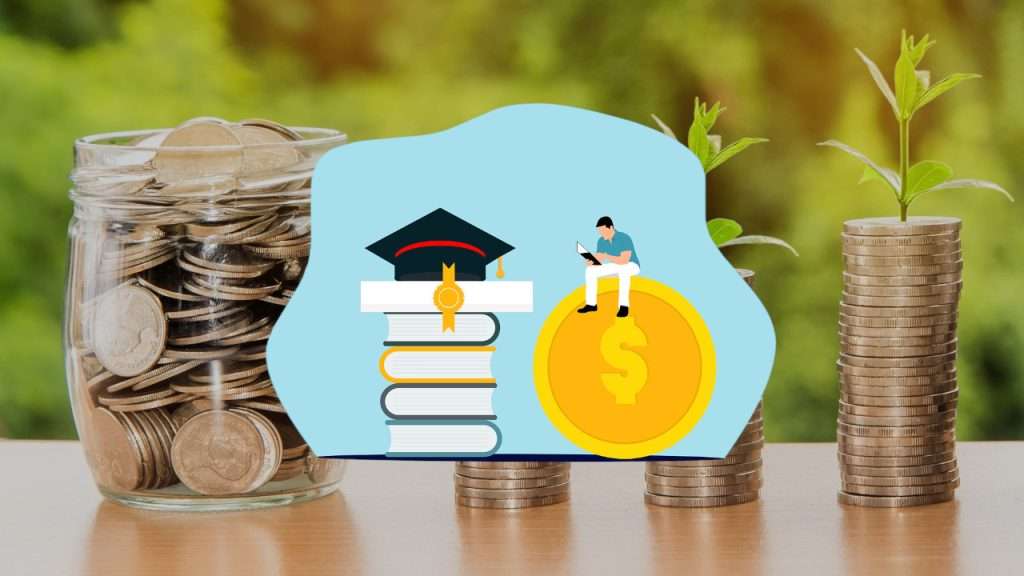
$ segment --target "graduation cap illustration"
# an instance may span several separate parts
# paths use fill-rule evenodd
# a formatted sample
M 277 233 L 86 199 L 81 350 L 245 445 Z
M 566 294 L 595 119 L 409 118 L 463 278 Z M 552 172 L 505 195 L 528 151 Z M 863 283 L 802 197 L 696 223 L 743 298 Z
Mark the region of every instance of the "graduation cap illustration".
M 369 251 L 390 263 L 394 266 L 394 278 L 398 281 L 441 281 L 443 268 L 454 265 L 456 281 L 485 281 L 487 264 L 499 259 L 498 274 L 499 279 L 503 274 L 500 258 L 515 247 L 443 209 L 437 209 L 414 221 L 366 247 Z

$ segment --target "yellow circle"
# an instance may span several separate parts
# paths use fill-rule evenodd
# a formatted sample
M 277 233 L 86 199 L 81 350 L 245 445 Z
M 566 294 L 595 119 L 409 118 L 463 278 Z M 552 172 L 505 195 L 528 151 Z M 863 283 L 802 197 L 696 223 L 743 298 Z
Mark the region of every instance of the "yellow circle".
M 655 454 L 677 443 L 698 423 L 710 402 L 715 380 L 715 353 L 710 333 L 700 314 L 684 297 L 668 286 L 648 278 L 634 277 L 631 282 L 630 317 L 616 318 L 618 279 L 602 279 L 598 287 L 598 311 L 580 315 L 575 310 L 584 304 L 584 287 L 578 288 L 562 300 L 546 318 L 534 349 L 534 382 L 541 405 L 554 426 L 572 443 L 594 454 L 617 459 L 638 458 Z
M 434 295 L 434 302 L 436 307 L 440 310 L 458 310 L 462 305 L 464 301 L 464 296 L 461 287 L 454 285 L 450 286 L 441 284 L 436 288 Z

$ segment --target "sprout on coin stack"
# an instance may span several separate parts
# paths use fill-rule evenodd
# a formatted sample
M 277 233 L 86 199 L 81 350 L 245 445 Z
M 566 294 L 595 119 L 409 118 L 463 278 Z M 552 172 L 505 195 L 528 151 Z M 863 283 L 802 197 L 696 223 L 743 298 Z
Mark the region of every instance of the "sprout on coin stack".
M 332 461 L 316 459 L 285 413 L 267 373 L 265 341 L 302 275 L 310 248 L 309 185 L 313 164 L 327 150 L 344 142 L 344 136 L 332 130 L 311 129 L 293 130 L 268 120 L 249 120 L 233 123 L 213 118 L 197 118 L 170 130 L 101 135 L 76 141 L 72 196 L 76 211 L 70 227 L 71 259 L 68 275 L 65 344 L 68 377 L 78 430 L 98 486 L 106 495 L 131 504 L 155 507 L 240 507 L 292 501 L 332 490 L 341 471 Z
M 892 191 L 899 206 L 899 218 L 871 218 L 845 221 L 843 231 L 844 286 L 839 315 L 840 356 L 838 362 L 840 401 L 837 436 L 841 478 L 840 503 L 878 507 L 900 507 L 950 501 L 960 482 L 954 443 L 958 391 L 956 370 L 958 305 L 962 284 L 961 221 L 957 218 L 907 217 L 910 204 L 925 193 L 943 190 L 973 188 L 991 189 L 1013 198 L 997 184 L 980 180 L 951 179 L 952 169 L 944 163 L 930 160 L 910 164 L 909 135 L 911 118 L 926 104 L 975 74 L 952 74 L 932 85 L 929 72 L 916 68 L 932 44 L 927 35 L 919 41 L 903 32 L 894 74 L 894 92 L 875 63 L 857 51 L 896 117 L 899 130 L 899 171 L 883 167 L 851 147 L 831 139 L 820 144 L 841 149 L 866 164 L 863 181 L 879 180 Z
M 645 500 L 651 504 L 674 507 L 711 507 L 744 503 L 758 499 L 762 478 L 762 453 L 764 441 L 762 403 L 758 403 L 746 426 L 725 458 L 720 460 L 652 461 L 647 463 L 645 478 L 646 487 Z M 743 137 L 722 149 L 720 135 L 709 134 L 719 114 L 725 110 L 717 102 L 709 108 L 696 97 L 694 104 L 694 117 L 688 132 L 687 146 L 698 158 L 706 174 L 752 145 L 769 141 L 764 138 Z M 709 235 L 719 248 L 740 245 L 768 244 L 784 247 L 797 256 L 796 250 L 786 242 L 775 237 L 760 235 L 744 235 L 741 225 L 733 219 L 715 218 L 707 222 Z M 678 140 L 673 131 L 660 118 L 652 114 L 653 119 L 667 136 Z M 745 269 L 736 269 L 749 286 L 753 287 L 754 271 Z

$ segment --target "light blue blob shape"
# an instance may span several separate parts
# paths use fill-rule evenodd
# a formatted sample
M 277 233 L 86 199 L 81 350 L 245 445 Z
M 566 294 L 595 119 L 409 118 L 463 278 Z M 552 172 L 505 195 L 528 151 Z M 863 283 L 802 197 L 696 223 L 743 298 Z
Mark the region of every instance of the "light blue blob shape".
M 359 281 L 393 279 L 393 268 L 364 247 L 432 210 L 443 208 L 515 246 L 505 258 L 506 280 L 530 280 L 534 286 L 534 312 L 498 314 L 502 326 L 492 365 L 498 385 L 493 401 L 503 441 L 498 454 L 587 455 L 554 429 L 537 400 L 532 377 L 533 349 L 543 321 L 558 302 L 583 283 L 583 264 L 573 248 L 577 239 L 592 249 L 596 244 L 595 222 L 602 215 L 612 215 L 618 229 L 631 234 L 642 262 L 641 275 L 672 286 L 701 313 L 713 338 L 717 360 L 717 378 L 711 402 L 703 418 L 687 436 L 660 455 L 722 457 L 729 451 L 762 395 L 772 368 L 776 341 L 768 312 L 710 240 L 706 230 L 705 176 L 698 160 L 685 146 L 648 127 L 608 115 L 561 105 L 531 104 L 503 107 L 442 132 L 420 136 L 359 142 L 334 149 L 320 160 L 314 172 L 312 196 L 312 254 L 303 280 L 274 329 L 267 352 L 270 372 L 282 402 L 313 450 L 320 456 L 384 455 L 389 440 L 378 398 L 387 385 L 377 369 L 388 324 L 381 313 L 360 313 Z M 494 263 L 488 268 L 488 281 L 496 281 Z

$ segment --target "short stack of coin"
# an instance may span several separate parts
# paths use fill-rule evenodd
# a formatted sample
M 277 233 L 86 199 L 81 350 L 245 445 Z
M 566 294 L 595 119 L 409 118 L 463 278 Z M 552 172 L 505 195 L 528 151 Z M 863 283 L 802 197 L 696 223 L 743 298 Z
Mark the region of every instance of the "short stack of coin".
M 876 218 L 847 221 L 843 233 L 844 285 L 839 317 L 840 355 L 838 362 L 840 401 L 837 436 L 841 479 L 840 503 L 878 507 L 914 506 L 951 500 L 959 483 L 955 446 L 955 422 L 958 393 L 956 373 L 958 301 L 962 285 L 962 264 L 959 219 L 919 217 L 900 222 L 893 218 Z
M 506 462 L 501 461 L 456 461 L 454 477 L 456 502 L 460 505 L 477 508 L 495 508 L 506 509 L 536 507 L 563 502 L 569 499 L 570 464 L 565 462 L 539 461 Z
M 310 249 L 309 187 L 312 163 L 299 143 L 302 136 L 288 128 L 266 120 L 245 120 L 235 123 L 203 117 L 135 141 L 137 151 L 126 145 L 118 162 L 76 170 L 73 196 L 85 215 L 73 224 L 69 295 L 69 362 L 80 432 L 99 484 L 110 491 L 149 491 L 181 483 L 199 495 L 220 496 L 255 493 L 268 483 L 288 480 L 304 474 L 325 480 L 336 462 L 317 460 L 288 418 L 267 373 L 266 344 L 274 324 L 302 276 Z
M 712 507 L 739 504 L 758 499 L 762 478 L 762 453 L 764 438 L 762 407 L 760 401 L 743 431 L 726 457 L 720 460 L 684 460 L 650 461 L 646 463 L 645 484 L 645 501 L 650 504 L 672 507 Z M 748 286 L 753 287 L 755 273 L 747 269 L 736 269 Z
M 724 506 L 750 502 L 757 499 L 762 482 L 762 453 L 764 441 L 762 410 L 759 402 L 747 425 L 725 458 L 713 460 L 678 460 L 650 461 L 646 463 L 645 480 L 645 502 L 658 506 L 691 508 Z

